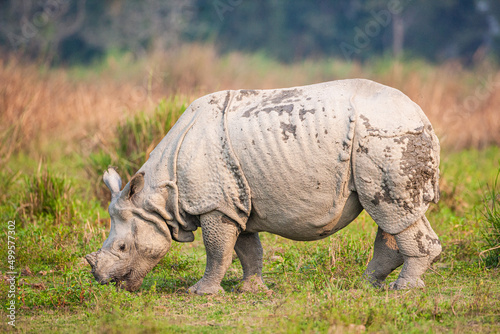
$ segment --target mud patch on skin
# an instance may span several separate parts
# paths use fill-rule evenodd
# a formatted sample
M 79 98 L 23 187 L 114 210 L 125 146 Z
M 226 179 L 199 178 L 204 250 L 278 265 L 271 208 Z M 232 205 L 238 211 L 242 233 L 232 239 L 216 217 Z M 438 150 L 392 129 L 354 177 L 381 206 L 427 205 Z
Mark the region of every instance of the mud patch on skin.
M 252 116 L 258 116 L 260 112 L 270 113 L 274 111 L 278 113 L 279 117 L 285 113 L 291 115 L 292 112 L 294 108 L 294 104 L 289 104 L 287 105 L 281 105 L 259 109 L 257 108 L 259 107 L 254 107 L 247 110 L 242 114 L 242 117 L 244 117 L 248 118 Z
M 319 235 L 320 237 L 324 237 L 329 236 L 337 232 L 340 229 L 337 227 L 334 228 L 329 230 L 326 230 L 320 233 Z
M 371 202 L 375 205 L 379 205 L 381 201 L 391 204 L 395 203 L 395 200 L 391 197 L 390 192 L 390 187 L 386 184 L 388 183 L 384 183 L 382 186 L 382 191 L 380 192 L 375 193 L 374 198 Z
M 289 124 L 282 122 L 280 122 L 280 127 L 282 130 L 283 139 L 286 144 L 287 140 L 291 137 L 287 134 L 287 132 L 293 135 L 294 138 L 296 138 L 296 130 L 297 126 L 295 125 Z
M 425 195 L 426 188 L 430 185 L 431 189 L 435 189 L 437 180 L 435 176 L 435 162 L 433 156 L 432 137 L 424 132 L 418 134 L 408 134 L 394 139 L 394 142 L 403 146 L 402 155 L 400 163 L 400 175 L 407 177 L 407 181 L 405 186 L 405 190 L 408 195 L 408 198 L 405 204 L 405 209 L 411 211 L 412 207 L 419 207 Z
M 274 111 L 278 113 L 280 117 L 284 113 L 290 114 L 290 116 L 293 110 L 294 106 L 293 104 L 289 104 L 287 105 L 279 105 L 274 107 L 264 108 L 260 111 L 264 112 L 268 113 L 268 114 Z M 259 112 L 259 111 L 255 113 L 255 116 L 257 116 Z
M 415 236 L 414 240 L 417 242 L 418 248 L 420 253 L 423 254 L 430 255 L 430 251 L 425 249 L 425 245 L 423 244 L 422 239 L 424 234 L 419 230 Z
M 385 241 L 385 245 L 390 249 L 395 250 L 399 250 L 399 248 L 397 245 L 397 244 L 396 240 L 394 236 L 388 233 L 384 232 L 382 232 L 383 241 L 384 239 Z
M 300 97 L 302 93 L 302 90 L 296 89 L 292 89 L 290 90 L 280 90 L 275 96 L 264 102 L 267 104 L 271 104 L 273 105 L 282 103 L 293 102 L 292 99 L 295 99 Z
M 359 117 L 359 118 L 363 120 L 363 124 L 368 132 L 370 133 L 373 132 L 377 132 L 378 134 L 378 129 L 374 128 L 370 123 L 368 118 L 365 116 L 360 114 Z
M 387 158 L 391 158 L 392 156 L 391 151 L 391 147 L 387 146 L 386 147 L 383 151 L 384 153 L 384 157 Z
M 245 111 L 242 115 L 242 117 L 249 118 L 251 116 L 253 111 L 257 109 L 257 107 L 253 107 Z
M 222 215 L 221 220 L 222 223 L 228 224 L 237 225 L 232 219 L 224 215 Z
M 441 245 L 441 244 L 440 240 L 436 238 L 437 239 L 432 238 L 428 235 L 426 235 L 426 240 L 427 240 L 431 243 L 429 244 L 435 245 L 433 244 Z
M 306 114 L 308 113 L 315 114 L 316 110 L 315 109 L 311 109 L 307 110 L 305 108 L 301 108 L 303 109 L 299 110 L 299 117 L 301 121 L 304 121 L 305 119 Z
M 369 153 L 369 149 L 366 147 L 360 144 L 359 144 L 357 149 L 356 151 L 357 153 L 361 153 L 368 154 Z
M 240 93 L 236 98 L 237 101 L 240 101 L 244 98 L 242 97 L 247 97 L 253 95 L 255 96 L 259 94 L 259 92 L 255 90 L 240 90 L 239 93 Z

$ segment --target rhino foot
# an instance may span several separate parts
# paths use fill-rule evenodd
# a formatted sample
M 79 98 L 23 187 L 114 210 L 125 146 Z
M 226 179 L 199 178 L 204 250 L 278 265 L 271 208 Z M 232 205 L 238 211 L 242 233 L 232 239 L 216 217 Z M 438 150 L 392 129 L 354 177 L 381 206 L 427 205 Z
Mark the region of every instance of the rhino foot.
M 201 281 L 200 281 L 188 289 L 188 293 L 200 295 L 214 294 L 218 294 L 223 293 L 225 292 L 223 288 L 219 285 L 215 284 L 205 284 Z
M 403 256 L 400 251 L 394 236 L 385 232 L 379 227 L 378 229 L 376 238 L 374 244 L 374 251 L 372 260 L 369 263 L 363 275 L 364 280 L 376 288 L 383 288 L 385 284 L 385 279 L 390 273 L 403 264 L 404 260 Z
M 385 281 L 383 280 L 378 280 L 372 276 L 365 273 L 362 277 L 362 283 L 367 285 L 368 286 L 376 288 L 383 288 L 385 285 Z
M 241 282 L 241 286 L 238 288 L 239 292 L 249 292 L 254 293 L 261 292 L 265 292 L 269 291 L 268 287 L 265 285 L 261 277 L 255 275 L 245 279 Z
M 397 280 L 390 285 L 390 289 L 422 288 L 426 286 L 420 278 L 429 267 L 433 261 L 441 252 L 442 248 L 439 240 L 435 233 L 432 229 L 426 217 L 422 216 L 418 221 L 402 232 L 395 235 L 396 242 L 403 257 L 404 261 L 403 267 Z
M 414 288 L 424 288 L 425 284 L 421 279 L 417 277 L 418 278 L 399 278 L 395 281 L 390 284 L 389 287 L 392 290 L 398 290 Z
M 239 232 L 238 226 L 230 219 L 223 214 L 217 211 L 212 212 L 200 216 L 200 221 L 203 239 L 207 255 L 207 262 L 205 272 L 203 278 L 198 281 L 195 285 L 189 288 L 188 292 L 200 295 L 210 294 L 225 293 L 220 284 L 232 260 L 232 254 Z

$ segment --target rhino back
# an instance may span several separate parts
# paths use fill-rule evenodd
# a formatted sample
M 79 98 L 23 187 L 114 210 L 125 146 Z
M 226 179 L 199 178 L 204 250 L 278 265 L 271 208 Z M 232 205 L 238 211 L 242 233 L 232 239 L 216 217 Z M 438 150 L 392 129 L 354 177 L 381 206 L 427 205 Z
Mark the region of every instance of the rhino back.
M 294 234 L 303 235 L 321 228 L 340 216 L 349 193 L 348 184 L 350 173 L 351 141 L 354 130 L 354 112 L 349 101 L 352 91 L 351 83 L 343 81 L 280 90 L 236 91 L 227 110 L 227 127 L 231 145 L 251 189 L 252 208 L 256 215 L 255 219 L 257 228 L 289 237 Z

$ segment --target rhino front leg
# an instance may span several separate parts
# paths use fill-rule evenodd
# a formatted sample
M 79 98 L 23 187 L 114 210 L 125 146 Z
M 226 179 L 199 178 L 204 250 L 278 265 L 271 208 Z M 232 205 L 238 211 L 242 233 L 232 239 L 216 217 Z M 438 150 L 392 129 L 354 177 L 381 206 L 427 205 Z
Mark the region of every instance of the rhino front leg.
M 430 266 L 434 261 L 438 260 L 440 254 L 442 249 L 439 239 L 431 227 L 426 217 L 424 216 L 408 228 L 395 236 L 396 241 L 404 260 L 403 268 L 397 280 L 390 285 L 390 289 L 401 289 L 415 287 L 424 287 L 425 285 L 420 277 Z
M 232 260 L 232 252 L 239 234 L 239 229 L 233 221 L 218 211 L 216 211 L 203 215 L 200 217 L 203 239 L 207 256 L 207 262 L 204 277 L 193 286 L 189 288 L 189 292 L 202 295 L 219 293 L 224 291 L 220 284 Z
M 376 238 L 374 244 L 374 250 L 373 257 L 363 275 L 370 283 L 377 287 L 381 287 L 386 278 L 390 273 L 403 264 L 403 256 L 400 252 L 396 240 L 394 236 L 385 232 L 379 227 L 378 229 Z
M 241 233 L 236 242 L 235 249 L 243 269 L 243 277 L 241 291 L 256 292 L 264 290 L 268 290 L 262 279 L 263 255 L 263 250 L 258 233 Z

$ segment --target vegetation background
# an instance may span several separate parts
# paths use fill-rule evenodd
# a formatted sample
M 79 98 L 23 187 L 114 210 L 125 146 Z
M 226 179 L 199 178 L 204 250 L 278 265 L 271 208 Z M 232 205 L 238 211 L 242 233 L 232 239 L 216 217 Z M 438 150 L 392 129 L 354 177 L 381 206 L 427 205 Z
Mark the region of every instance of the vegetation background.
M 384 332 L 470 332 L 499 333 L 500 323 L 500 209 L 499 205 L 500 137 L 500 4 L 493 0 L 381 0 L 351 1 L 145 0 L 60 0 L 24 1 L 0 0 L 0 222 L 0 330 L 27 332 L 241 332 Z M 336 235 L 317 242 L 300 243 L 263 233 L 264 278 L 273 293 L 245 294 L 236 293 L 242 273 L 236 256 L 224 281 L 225 295 L 198 297 L 184 292 L 203 275 L 205 255 L 199 230 L 194 243 L 176 245 L 145 280 L 140 292 L 130 293 L 95 284 L 83 256 L 99 248 L 109 232 L 110 221 L 106 209 L 110 198 L 100 176 L 108 165 L 117 166 L 124 179 L 131 177 L 192 100 L 210 92 L 226 89 L 287 87 L 353 77 L 367 78 L 398 88 L 419 104 L 430 119 L 442 143 L 441 202 L 431 207 L 427 216 L 443 242 L 443 258 L 425 275 L 426 289 L 406 291 L 376 290 L 358 280 L 371 257 L 376 225 L 366 213 Z M 8 325 L 9 281 L 8 221 L 16 220 L 15 262 L 16 276 L 16 328 Z

